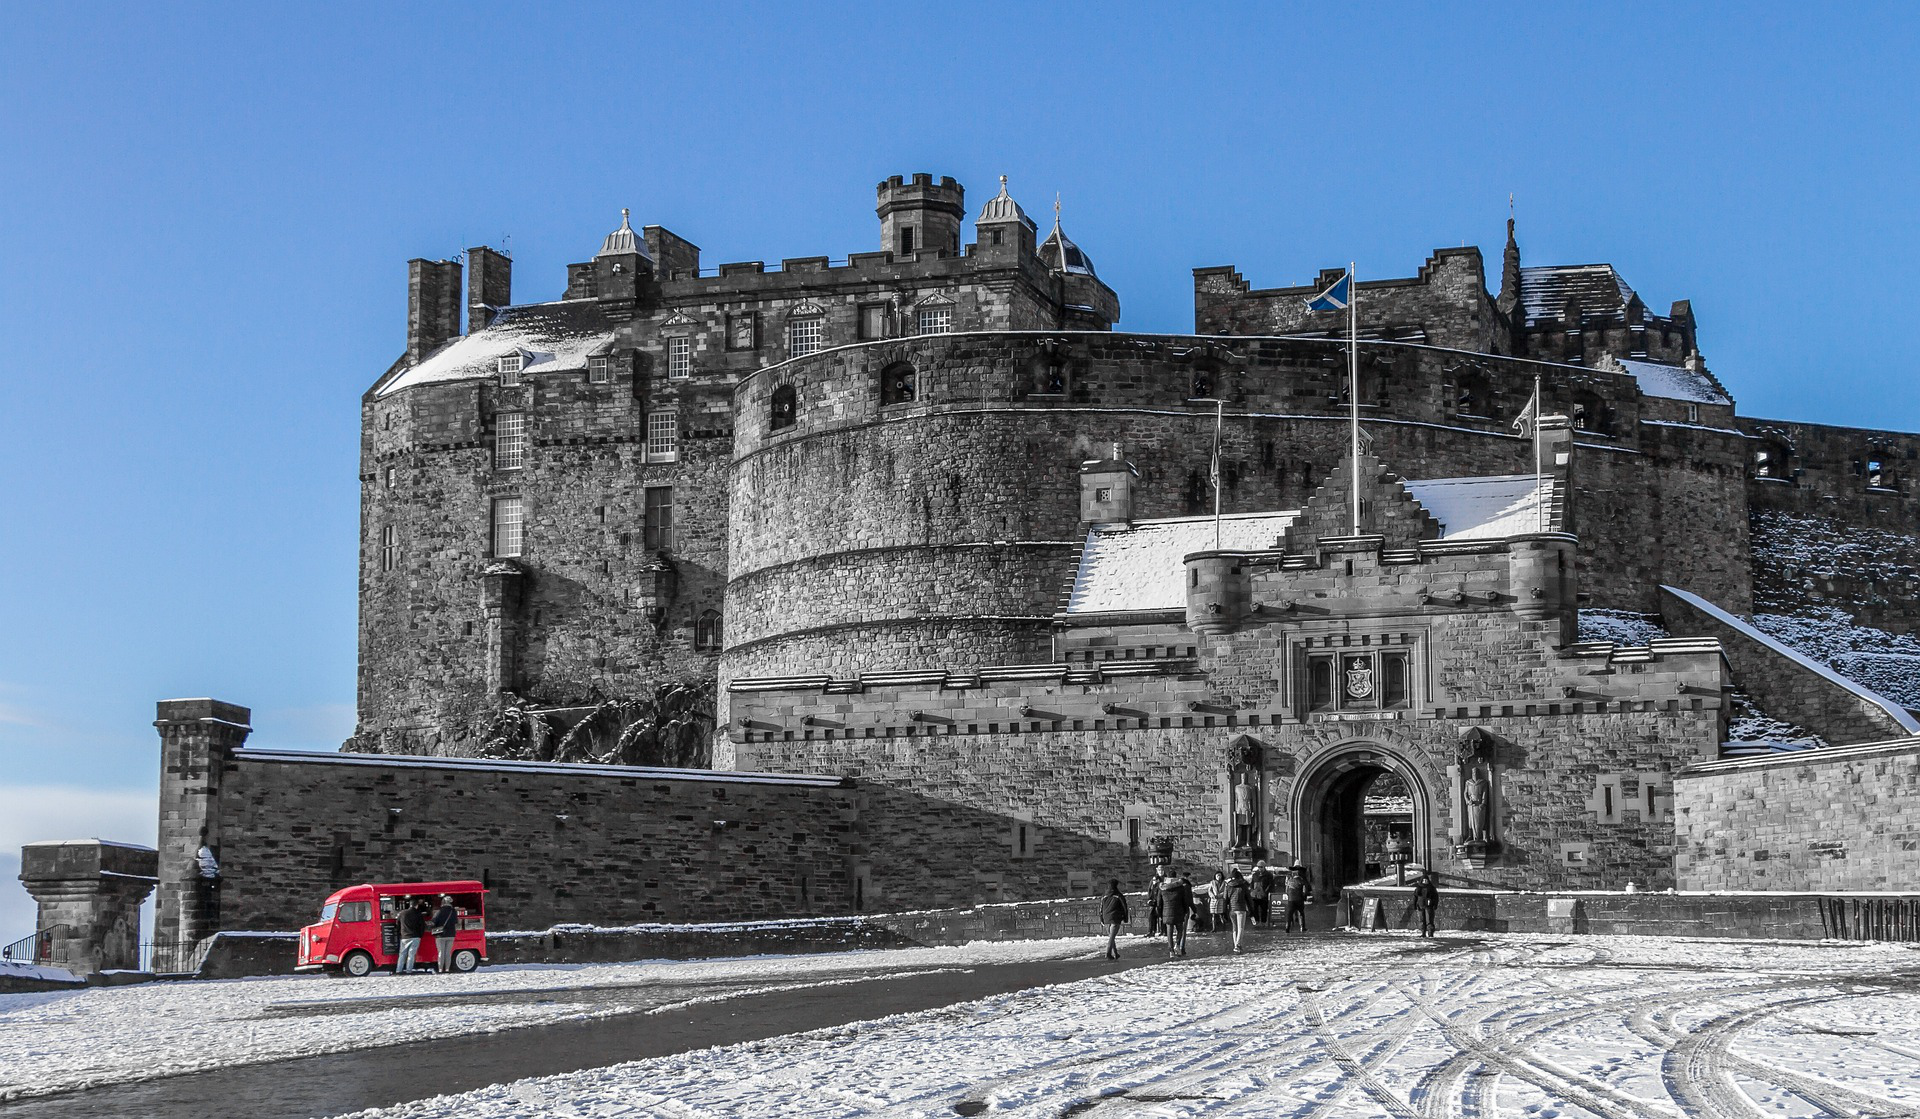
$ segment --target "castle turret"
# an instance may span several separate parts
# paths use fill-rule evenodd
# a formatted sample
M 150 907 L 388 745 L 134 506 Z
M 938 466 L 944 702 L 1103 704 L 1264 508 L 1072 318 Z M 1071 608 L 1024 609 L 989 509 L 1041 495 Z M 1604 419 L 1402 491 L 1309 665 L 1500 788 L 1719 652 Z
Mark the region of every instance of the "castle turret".
M 960 249 L 960 228 L 965 216 L 963 187 L 950 176 L 944 177 L 936 184 L 929 173 L 916 173 L 910 182 L 896 175 L 878 185 L 877 213 L 881 221 L 881 250 L 905 257 L 923 250 L 941 250 L 957 254 Z
M 1108 458 L 1085 461 L 1081 467 L 1081 519 L 1083 528 L 1100 525 L 1124 525 L 1131 522 L 1133 515 L 1133 483 L 1139 472 L 1122 455 L 1120 445 L 1115 443 Z
M 974 251 L 976 255 L 991 259 L 1018 260 L 1036 253 L 1037 226 L 1008 193 L 1007 178 L 1003 174 L 1000 178 L 1000 193 L 987 202 L 976 221 L 977 244 Z
M 1090 257 L 1064 233 L 1060 219 L 1060 202 L 1056 196 L 1054 228 L 1037 250 L 1039 257 L 1055 274 L 1061 286 L 1063 312 L 1061 326 L 1066 329 L 1110 330 L 1119 317 L 1118 296 L 1099 279 Z
M 596 295 L 602 302 L 609 305 L 609 314 L 616 319 L 628 317 L 640 297 L 643 281 L 651 277 L 653 270 L 653 260 L 645 243 L 631 227 L 629 209 L 622 208 L 622 225 L 607 236 L 593 261 Z

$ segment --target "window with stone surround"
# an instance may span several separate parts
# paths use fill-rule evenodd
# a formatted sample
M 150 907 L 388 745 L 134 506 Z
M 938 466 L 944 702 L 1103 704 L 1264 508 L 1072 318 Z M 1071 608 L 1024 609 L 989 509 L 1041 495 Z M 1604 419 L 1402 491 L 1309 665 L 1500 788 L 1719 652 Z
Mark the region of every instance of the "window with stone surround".
M 657 411 L 648 415 L 645 454 L 647 463 L 671 463 L 678 461 L 680 441 L 678 415 L 674 411 Z
M 503 412 L 495 416 L 494 464 L 496 470 L 520 469 L 526 464 L 528 445 L 525 412 Z
M 913 366 L 904 362 L 896 362 L 884 368 L 881 373 L 880 395 L 882 405 L 889 405 L 913 402 L 917 395 L 917 376 Z
M 509 558 L 521 556 L 523 547 L 523 520 L 524 514 L 523 499 L 518 496 L 502 496 L 492 500 L 492 555 L 497 558 Z
M 522 383 L 522 374 L 524 367 L 524 355 L 517 353 L 497 357 L 497 369 L 500 385 L 504 387 L 513 387 Z
M 700 614 L 696 622 L 694 644 L 696 649 L 707 650 L 717 650 L 721 645 L 721 616 L 718 610 L 708 609 Z
M 669 486 L 656 486 L 645 488 L 643 544 L 648 551 L 669 551 L 673 544 L 674 510 L 673 488 Z
M 753 350 L 758 348 L 757 313 L 750 311 L 728 314 L 727 319 L 727 345 L 730 350 Z
M 822 349 L 824 334 L 824 319 L 818 315 L 792 319 L 788 325 L 788 342 L 790 357 L 799 357 L 809 355 Z
M 589 383 L 600 384 L 610 383 L 612 371 L 612 356 L 607 354 L 591 355 L 588 360 L 588 377 Z
M 667 372 L 669 379 L 685 379 L 691 375 L 692 361 L 692 338 L 682 336 L 667 339 Z
M 382 528 L 380 556 L 380 571 L 391 572 L 398 566 L 399 544 L 396 526 L 389 525 Z
M 1305 707 L 1312 712 L 1404 709 L 1412 704 L 1412 676 L 1410 654 L 1407 650 L 1348 650 L 1311 654 L 1305 659 Z
M 952 328 L 952 310 L 950 306 L 939 305 L 919 308 L 917 314 L 917 333 L 921 335 L 937 334 L 950 332 Z
M 796 423 L 797 413 L 797 391 L 793 385 L 783 385 L 776 388 L 771 395 L 769 409 L 769 428 L 776 431 L 792 427 Z

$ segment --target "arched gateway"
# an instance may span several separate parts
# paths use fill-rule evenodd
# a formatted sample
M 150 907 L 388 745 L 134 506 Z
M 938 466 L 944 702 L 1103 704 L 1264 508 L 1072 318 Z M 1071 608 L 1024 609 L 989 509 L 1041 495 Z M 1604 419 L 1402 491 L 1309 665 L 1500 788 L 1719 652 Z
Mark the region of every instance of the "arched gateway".
M 1420 866 L 1432 856 L 1429 825 L 1430 797 L 1420 771 L 1398 754 L 1370 741 L 1345 743 L 1309 764 L 1294 785 L 1292 811 L 1295 858 L 1313 874 L 1319 901 L 1332 901 L 1344 887 L 1393 869 L 1385 858 L 1387 838 L 1395 834 L 1410 843 L 1410 863 Z

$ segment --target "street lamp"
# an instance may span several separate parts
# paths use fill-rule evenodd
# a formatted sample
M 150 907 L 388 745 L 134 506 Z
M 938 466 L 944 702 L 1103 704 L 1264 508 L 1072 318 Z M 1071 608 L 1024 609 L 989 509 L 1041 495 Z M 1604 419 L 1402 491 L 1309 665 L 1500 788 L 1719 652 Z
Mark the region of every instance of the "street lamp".
M 1385 853 L 1389 861 L 1396 866 L 1396 885 L 1405 886 L 1405 869 L 1411 859 L 1412 851 L 1410 842 L 1398 832 L 1394 831 L 1389 833 L 1385 846 Z

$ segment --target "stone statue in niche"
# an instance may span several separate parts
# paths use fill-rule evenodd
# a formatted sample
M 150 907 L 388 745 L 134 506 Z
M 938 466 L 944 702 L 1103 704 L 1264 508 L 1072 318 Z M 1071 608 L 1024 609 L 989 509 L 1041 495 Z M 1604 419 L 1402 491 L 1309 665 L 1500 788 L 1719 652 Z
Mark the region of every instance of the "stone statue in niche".
M 1485 857 L 1499 853 L 1500 847 L 1493 830 L 1496 790 L 1494 767 L 1496 740 L 1485 728 L 1475 727 L 1463 731 L 1457 746 L 1454 770 L 1459 807 L 1458 826 L 1459 852 L 1470 866 L 1484 865 Z
M 1258 819 L 1260 800 L 1259 792 L 1253 785 L 1249 774 L 1242 772 L 1232 791 L 1232 808 L 1234 823 L 1236 847 L 1250 847 L 1255 844 L 1258 834 Z
M 1230 815 L 1229 856 L 1239 862 L 1264 857 L 1262 817 L 1264 805 L 1262 763 L 1264 753 L 1259 742 L 1246 735 L 1240 735 L 1229 744 L 1226 757 Z
M 1466 840 L 1484 843 L 1489 837 L 1487 826 L 1487 815 L 1491 786 L 1483 771 L 1476 767 L 1465 777 L 1462 795 L 1466 813 Z

